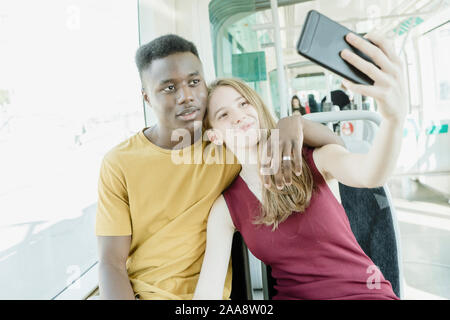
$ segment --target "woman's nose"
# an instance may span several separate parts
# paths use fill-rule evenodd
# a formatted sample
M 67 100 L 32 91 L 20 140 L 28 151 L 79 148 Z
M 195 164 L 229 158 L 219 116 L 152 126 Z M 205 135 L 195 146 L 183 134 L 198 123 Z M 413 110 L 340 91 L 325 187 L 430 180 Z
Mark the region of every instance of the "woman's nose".
M 245 119 L 245 116 L 241 115 L 239 115 L 235 117 L 234 124 L 237 125 L 241 124 Z
M 233 110 L 231 111 L 231 115 L 232 123 L 235 125 L 240 125 L 238 124 L 242 123 L 246 116 L 241 110 L 237 109 L 238 110 Z

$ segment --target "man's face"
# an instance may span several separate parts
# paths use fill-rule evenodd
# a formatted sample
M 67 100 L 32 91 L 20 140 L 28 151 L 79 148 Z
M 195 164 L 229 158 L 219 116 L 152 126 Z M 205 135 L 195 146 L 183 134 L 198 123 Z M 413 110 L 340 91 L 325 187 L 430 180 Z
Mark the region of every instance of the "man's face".
M 183 52 L 170 55 L 153 61 L 149 67 L 142 74 L 142 80 L 144 88 L 144 98 L 150 105 L 156 116 L 161 127 L 171 131 L 176 129 L 183 128 L 193 132 L 194 128 L 194 121 L 202 121 L 206 110 L 207 92 L 207 87 L 204 80 L 202 66 L 200 60 L 195 55 L 190 52 Z

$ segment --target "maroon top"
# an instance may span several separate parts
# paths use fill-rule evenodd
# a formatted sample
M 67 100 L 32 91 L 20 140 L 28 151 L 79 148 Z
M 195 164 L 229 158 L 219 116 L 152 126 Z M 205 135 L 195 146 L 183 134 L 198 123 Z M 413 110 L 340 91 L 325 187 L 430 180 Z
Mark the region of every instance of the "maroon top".
M 336 199 L 314 163 L 312 155 L 313 149 L 305 146 L 303 150 L 303 155 L 312 173 L 317 190 L 313 193 L 309 207 L 302 213 L 292 213 L 273 233 L 270 226 L 252 224 L 253 219 L 259 214 L 260 202 L 250 190 L 244 180 L 239 176 L 223 194 L 235 226 L 253 255 L 272 268 L 272 275 L 276 282 L 275 288 L 277 292 L 275 299 L 399 299 L 394 293 L 391 285 L 375 267 L 373 262 L 363 251 L 357 242 L 351 230 L 348 219 L 343 207 Z

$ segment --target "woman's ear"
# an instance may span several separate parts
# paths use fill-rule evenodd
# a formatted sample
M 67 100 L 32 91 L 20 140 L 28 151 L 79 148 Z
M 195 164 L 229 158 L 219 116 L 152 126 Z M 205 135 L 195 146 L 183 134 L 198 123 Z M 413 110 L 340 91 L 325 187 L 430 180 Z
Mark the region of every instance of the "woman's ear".
M 206 132 L 207 135 L 209 140 L 213 143 L 217 145 L 222 145 L 223 143 L 223 139 L 221 134 L 218 130 L 212 129 L 208 129 Z

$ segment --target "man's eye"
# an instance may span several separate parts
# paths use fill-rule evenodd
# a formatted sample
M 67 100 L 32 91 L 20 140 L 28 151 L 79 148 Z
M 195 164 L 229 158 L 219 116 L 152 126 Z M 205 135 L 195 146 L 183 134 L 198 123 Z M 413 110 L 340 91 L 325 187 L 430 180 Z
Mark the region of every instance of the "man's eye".
M 167 86 L 167 87 L 163 89 L 163 91 L 168 92 L 172 92 L 175 88 L 175 86 L 174 85 L 171 85 Z
M 196 85 L 201 81 L 199 79 L 195 79 L 191 81 L 191 84 Z

